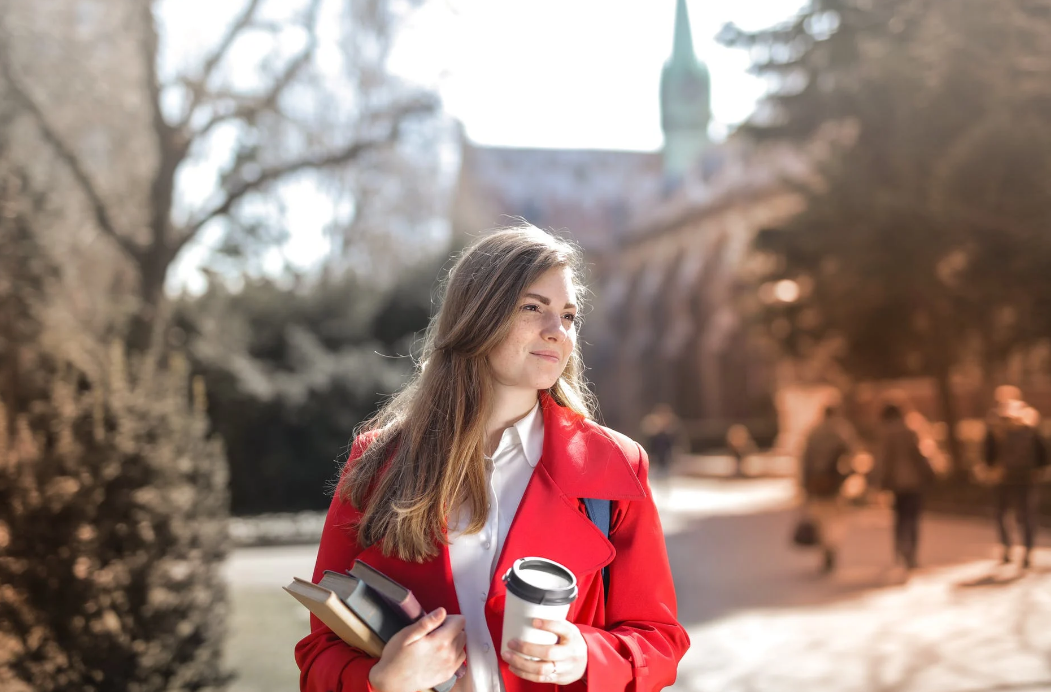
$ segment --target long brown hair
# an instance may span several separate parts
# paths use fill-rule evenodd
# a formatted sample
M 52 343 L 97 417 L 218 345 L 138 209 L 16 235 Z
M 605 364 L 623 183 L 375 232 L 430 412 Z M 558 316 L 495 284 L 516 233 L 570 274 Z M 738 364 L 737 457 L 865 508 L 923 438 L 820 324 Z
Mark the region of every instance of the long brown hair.
M 486 423 L 491 410 L 493 391 L 488 355 L 508 334 L 523 292 L 544 273 L 552 268 L 569 267 L 579 292 L 580 255 L 573 245 L 527 224 L 489 234 L 464 251 L 449 272 L 438 311 L 431 320 L 418 368 L 406 387 L 387 402 L 376 415 L 364 423 L 358 433 L 374 431 L 377 436 L 342 479 L 336 493 L 363 511 L 356 531 L 363 547 L 379 543 L 384 554 L 420 562 L 437 554 L 439 543 L 448 543 L 446 533 L 450 511 L 461 502 L 472 518 L 465 530 L 470 533 L 481 531 L 489 510 L 484 449 Z M 548 391 L 557 403 L 589 418 L 593 414 L 593 400 L 583 382 L 583 368 L 578 345 L 559 379 Z

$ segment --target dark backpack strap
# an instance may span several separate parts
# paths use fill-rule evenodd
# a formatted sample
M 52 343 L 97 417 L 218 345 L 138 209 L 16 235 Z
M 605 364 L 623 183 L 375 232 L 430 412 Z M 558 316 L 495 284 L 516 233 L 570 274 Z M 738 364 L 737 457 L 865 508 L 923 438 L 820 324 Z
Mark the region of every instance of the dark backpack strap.
M 606 499 L 582 498 L 589 518 L 595 526 L 601 530 L 604 536 L 608 539 L 609 535 L 611 516 L 611 500 Z M 602 569 L 602 577 L 604 589 L 604 597 L 608 599 L 609 585 L 609 567 L 608 565 Z

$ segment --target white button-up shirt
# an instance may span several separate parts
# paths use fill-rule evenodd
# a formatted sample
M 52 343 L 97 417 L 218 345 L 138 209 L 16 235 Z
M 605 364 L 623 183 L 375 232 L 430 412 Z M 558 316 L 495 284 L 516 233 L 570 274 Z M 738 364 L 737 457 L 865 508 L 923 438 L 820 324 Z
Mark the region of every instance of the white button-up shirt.
M 485 617 L 485 606 L 497 561 L 514 517 L 543 448 L 544 428 L 539 402 L 529 413 L 504 431 L 493 455 L 489 473 L 489 512 L 483 529 L 478 534 L 465 534 L 461 531 L 470 522 L 466 512 L 459 512 L 455 523 L 451 523 L 449 553 L 456 593 L 465 622 L 468 669 L 458 688 L 470 692 L 500 692 L 503 688 L 497 660 L 499 644 L 492 641 Z

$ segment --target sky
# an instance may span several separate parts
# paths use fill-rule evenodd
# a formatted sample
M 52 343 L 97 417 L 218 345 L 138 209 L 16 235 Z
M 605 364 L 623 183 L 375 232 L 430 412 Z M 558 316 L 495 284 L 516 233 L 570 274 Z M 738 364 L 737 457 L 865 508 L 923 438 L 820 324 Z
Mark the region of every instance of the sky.
M 479 144 L 523 147 L 658 150 L 661 145 L 659 86 L 661 70 L 672 49 L 676 0 L 428 0 L 406 17 L 390 56 L 389 68 L 403 78 L 435 88 L 448 114 L 462 122 L 469 140 Z M 713 121 L 709 133 L 717 141 L 751 113 L 765 86 L 748 72 L 748 53 L 718 45 L 713 38 L 727 21 L 749 30 L 771 26 L 792 16 L 805 0 L 739 0 L 717 3 L 706 0 L 687 0 L 696 56 L 707 64 L 711 76 Z M 282 193 L 290 234 L 287 242 L 268 251 L 262 267 L 267 274 L 281 275 L 287 265 L 306 270 L 328 254 L 330 245 L 325 229 L 334 214 L 332 203 L 321 192 L 299 185 Z M 174 65 L 214 44 L 244 0 L 168 0 L 163 4 L 170 59 Z M 181 254 L 167 287 L 173 293 L 205 290 L 205 277 L 200 271 L 222 234 L 215 224 Z M 199 200 L 215 187 L 215 173 L 227 154 L 217 151 L 180 173 L 180 192 L 188 199 Z M 238 47 L 244 57 L 231 66 L 238 84 L 252 84 L 258 54 L 266 50 L 249 42 Z M 218 21 L 199 22 L 203 11 Z M 278 2 L 266 6 L 288 8 Z
M 656 150 L 663 141 L 659 125 L 659 81 L 662 64 L 671 55 L 676 0 L 432 0 L 409 17 L 391 56 L 391 68 L 397 73 L 438 88 L 448 112 L 462 121 L 471 140 L 481 144 L 535 147 Z M 803 0 L 738 0 L 716 3 L 709 0 L 687 0 L 696 53 L 708 66 L 712 77 L 713 137 L 721 138 L 728 128 L 746 118 L 763 92 L 763 82 L 747 73 L 747 52 L 723 47 L 713 40 L 722 25 L 731 21 L 746 29 L 764 28 L 788 18 L 800 8 Z

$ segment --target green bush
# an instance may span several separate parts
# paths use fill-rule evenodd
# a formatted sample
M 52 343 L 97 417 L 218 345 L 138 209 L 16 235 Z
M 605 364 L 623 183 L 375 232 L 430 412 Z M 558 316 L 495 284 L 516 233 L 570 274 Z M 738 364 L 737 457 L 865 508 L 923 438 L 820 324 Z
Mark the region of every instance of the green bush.
M 266 279 L 250 280 L 236 292 L 215 281 L 201 297 L 181 301 L 177 308 L 177 343 L 187 343 L 195 371 L 204 377 L 209 395 L 209 416 L 215 431 L 223 438 L 230 463 L 231 510 L 237 515 L 324 509 L 330 500 L 327 493 L 344 458 L 356 426 L 374 411 L 383 399 L 399 389 L 411 371 L 415 335 L 426 327 L 430 308 L 430 287 L 437 269 L 428 266 L 386 291 L 350 275 L 305 286 L 285 287 Z

